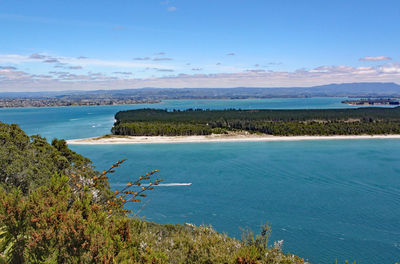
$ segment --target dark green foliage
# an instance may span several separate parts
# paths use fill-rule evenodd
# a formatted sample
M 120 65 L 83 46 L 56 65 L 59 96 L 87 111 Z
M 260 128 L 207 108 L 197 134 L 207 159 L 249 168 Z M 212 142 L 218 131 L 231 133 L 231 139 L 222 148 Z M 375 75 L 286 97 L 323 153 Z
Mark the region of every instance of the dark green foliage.
M 204 124 L 179 123 L 175 122 L 167 123 L 165 122 L 131 122 L 121 123 L 117 126 L 113 127 L 112 131 L 114 134 L 121 135 L 149 136 L 160 136 L 158 135 L 167 136 L 172 136 L 195 135 L 208 135 L 212 134 L 212 129 L 208 126 Z
M 82 175 L 87 178 L 92 176 L 96 173 L 92 168 L 91 161 L 69 149 L 65 141 L 54 139 L 50 145 L 45 138 L 38 136 L 33 136 L 30 138 L 15 124 L 9 125 L 0 122 L 0 183 L 7 188 L 11 186 L 17 186 L 25 193 L 49 182 L 51 176 L 56 173 L 61 174 L 66 174 L 77 173 L 85 167 L 85 171 Z
M 54 175 L 49 185 L 40 187 L 28 196 L 24 196 L 19 190 L 14 189 L 8 193 L 0 188 L 0 261 L 5 260 L 9 263 L 147 263 L 151 264 L 172 263 L 232 263 L 283 263 L 304 263 L 304 260 L 296 256 L 283 254 L 280 248 L 267 248 L 268 233 L 269 227 L 264 227 L 262 233 L 254 238 L 251 233 L 246 233 L 246 239 L 240 241 L 218 233 L 210 227 L 203 226 L 197 227 L 190 224 L 180 225 L 161 225 L 118 214 L 108 214 L 105 205 L 94 202 L 90 192 L 76 193 L 70 188 L 67 176 Z
M 0 187 L 0 263 L 147 263 L 151 264 L 178 263 L 304 263 L 303 259 L 293 255 L 286 255 L 278 248 L 266 247 L 270 228 L 264 227 L 262 234 L 255 238 L 248 232 L 244 241 L 239 241 L 217 232 L 210 227 L 197 227 L 190 224 L 180 225 L 161 225 L 126 216 L 123 206 L 129 199 L 134 200 L 145 197 L 143 193 L 157 185 L 159 181 L 152 181 L 150 177 L 156 170 L 140 177 L 135 181 L 127 183 L 127 187 L 112 194 L 107 183 L 107 174 L 113 172 L 124 160 L 119 161 L 108 170 L 101 173 L 93 171 L 90 160 L 70 150 L 64 140 L 53 140 L 51 145 L 39 136 L 29 137 L 15 125 L 0 124 L 1 182 L 4 188 Z M 152 184 L 141 186 L 143 180 L 150 180 Z M 101 199 L 97 199 L 99 189 L 105 194 Z M 131 191 L 135 185 L 140 191 Z
M 130 232 L 132 224 L 129 218 L 113 215 L 109 215 L 102 205 L 93 202 L 90 191 L 78 194 L 71 189 L 68 183 L 69 179 L 65 176 L 54 175 L 49 185 L 38 188 L 28 196 L 23 196 L 19 190 L 13 189 L 9 194 L 0 189 L 0 223 L 2 233 L 0 237 L 1 253 L 11 263 L 111 263 L 123 255 L 128 257 L 124 261 L 132 260 L 132 263 L 139 263 L 141 259 L 146 259 L 146 252 L 140 255 L 137 251 L 137 242 L 133 240 L 134 236 Z
M 244 130 L 252 132 L 258 132 L 271 135 L 283 136 L 312 135 L 359 135 L 396 134 L 400 134 L 400 122 L 362 122 L 358 121 L 350 122 L 337 121 L 319 122 L 315 121 L 303 122 L 289 122 L 279 121 L 275 122 L 251 121 L 232 120 L 227 122 L 226 126 L 232 129 L 240 130 Z
M 212 133 L 225 133 L 229 131 L 245 130 L 251 132 L 273 135 L 337 135 L 388 134 L 400 134 L 400 107 L 395 108 L 374 108 L 338 109 L 292 110 L 198 110 L 175 111 L 169 112 L 165 110 L 149 109 L 143 109 L 117 112 L 116 117 L 117 121 L 112 129 L 112 133 L 116 135 L 148 136 L 171 135 L 208 135 Z
M 123 111 L 118 112 L 115 117 L 119 122 L 128 121 L 147 121 L 190 122 L 199 123 L 216 122 L 222 120 L 236 120 L 281 121 L 296 121 L 319 120 L 333 121 L 354 119 L 373 120 L 400 121 L 400 107 L 392 108 L 385 108 L 372 107 L 368 108 L 344 109 L 314 109 L 282 110 L 269 110 L 265 109 L 257 110 L 237 110 L 233 109 L 223 110 L 210 110 L 190 109 L 183 111 L 176 110 L 171 111 L 156 109 L 143 109 Z

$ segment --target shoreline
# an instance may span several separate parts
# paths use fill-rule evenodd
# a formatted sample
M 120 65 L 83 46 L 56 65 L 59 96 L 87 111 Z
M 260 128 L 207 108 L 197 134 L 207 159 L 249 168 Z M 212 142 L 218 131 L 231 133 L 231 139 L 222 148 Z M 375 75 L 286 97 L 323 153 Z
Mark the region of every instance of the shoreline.
M 343 140 L 366 139 L 400 139 L 400 135 L 349 135 L 327 136 L 282 136 L 260 135 L 254 135 L 250 134 L 246 135 L 240 134 L 236 135 L 212 134 L 214 135 L 200 136 L 108 136 L 66 140 L 68 145 L 95 145 L 118 144 L 157 144 L 180 143 L 187 143 L 226 142 L 251 142 L 266 141 L 270 142 L 277 141 L 294 141 L 317 140 Z

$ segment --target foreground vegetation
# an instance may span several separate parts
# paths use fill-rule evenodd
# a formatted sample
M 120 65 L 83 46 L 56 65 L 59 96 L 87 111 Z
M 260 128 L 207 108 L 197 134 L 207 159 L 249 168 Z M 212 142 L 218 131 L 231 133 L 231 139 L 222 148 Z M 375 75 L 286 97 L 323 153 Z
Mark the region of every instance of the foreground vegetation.
M 400 134 L 400 107 L 394 108 L 374 108 L 338 109 L 292 110 L 199 110 L 172 111 L 153 109 L 143 109 L 118 112 L 115 117 L 116 121 L 112 129 L 113 135 L 150 136 L 158 136 L 207 135 L 232 131 L 247 131 L 253 133 L 261 133 L 270 135 L 281 136 L 324 135 L 357 135 Z
M 98 172 L 92 166 L 90 160 L 70 150 L 63 140 L 53 140 L 52 144 L 48 144 L 45 139 L 38 136 L 30 138 L 17 126 L 0 123 L 0 263 L 232 263 L 245 264 L 268 263 L 304 263 L 304 260 L 294 255 L 281 253 L 281 243 L 274 243 L 273 247 L 268 247 L 269 227 L 265 224 L 260 235 L 255 236 L 249 231 L 244 232 L 243 239 L 238 240 L 216 232 L 211 227 L 203 226 L 198 227 L 190 224 L 178 225 L 162 225 L 145 221 L 132 216 L 132 212 L 124 208 L 127 203 L 137 203 L 161 181 L 152 179 L 156 170 L 127 183 L 122 190 L 113 192 L 109 189 L 108 178 L 123 161 L 119 161 L 106 171 Z

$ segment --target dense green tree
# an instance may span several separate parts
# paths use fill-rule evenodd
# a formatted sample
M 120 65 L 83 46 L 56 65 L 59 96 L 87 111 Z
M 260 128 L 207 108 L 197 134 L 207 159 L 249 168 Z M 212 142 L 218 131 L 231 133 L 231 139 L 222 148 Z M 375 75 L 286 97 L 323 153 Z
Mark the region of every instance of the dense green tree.
M 214 133 L 225 133 L 229 131 L 246 131 L 271 135 L 287 136 L 302 135 L 357 135 L 400 134 L 400 107 L 395 108 L 374 108 L 338 109 L 292 110 L 193 110 L 178 111 L 180 110 L 169 111 L 156 109 L 143 109 L 118 112 L 115 117 L 117 121 L 112 128 L 112 133 L 116 135 L 149 136 L 159 136 L 206 135 Z
M 65 140 L 60 140 L 54 139 L 50 145 L 44 138 L 37 135 L 29 137 L 15 124 L 9 125 L 0 122 L 0 182 L 6 189 L 10 186 L 17 186 L 25 193 L 49 182 L 51 176 L 56 173 L 63 174 L 79 173 L 85 178 L 90 178 L 96 174 L 90 160 L 76 153 L 68 148 Z M 85 171 L 81 171 L 84 167 Z

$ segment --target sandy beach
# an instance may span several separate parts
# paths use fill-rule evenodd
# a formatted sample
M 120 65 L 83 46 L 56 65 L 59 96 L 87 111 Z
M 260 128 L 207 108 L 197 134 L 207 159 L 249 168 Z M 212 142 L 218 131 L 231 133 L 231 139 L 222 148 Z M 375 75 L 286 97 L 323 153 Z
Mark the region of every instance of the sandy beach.
M 253 134 L 245 135 L 224 135 L 216 134 L 218 135 L 196 136 L 111 136 L 77 139 L 67 140 L 67 143 L 71 145 L 90 145 L 113 144 L 152 144 L 175 143 L 190 143 L 213 142 L 244 142 L 267 141 L 291 141 L 314 140 L 343 140 L 366 139 L 400 139 L 400 135 L 375 135 L 335 136 L 286 136 L 252 135 Z

